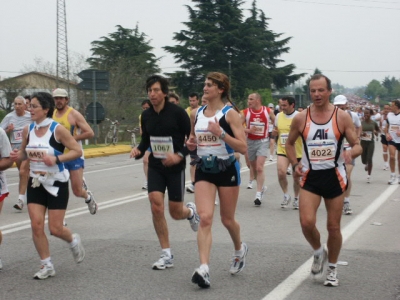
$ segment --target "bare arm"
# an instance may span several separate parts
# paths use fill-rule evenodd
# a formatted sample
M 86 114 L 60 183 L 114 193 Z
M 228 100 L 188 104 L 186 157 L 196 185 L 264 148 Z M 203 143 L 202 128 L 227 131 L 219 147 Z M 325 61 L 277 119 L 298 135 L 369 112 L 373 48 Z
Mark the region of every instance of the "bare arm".
M 354 125 L 352 119 L 346 112 L 339 110 L 338 113 L 339 113 L 338 118 L 340 118 L 340 128 L 339 128 L 341 132 L 343 132 L 347 140 L 352 148 L 350 151 L 348 150 L 344 152 L 344 157 L 346 161 L 346 163 L 350 163 L 352 159 L 353 159 L 361 155 L 362 151 L 358 137 L 354 128 Z
M 65 127 L 61 126 L 57 126 L 55 132 L 55 136 L 57 140 L 61 143 L 67 148 L 69 149 L 69 151 L 60 155 L 58 155 L 58 159 L 62 162 L 70 161 L 78 158 L 83 155 L 82 154 L 82 150 L 80 146 L 74 138 Z M 52 165 L 56 164 L 56 156 L 48 156 L 44 161 L 46 165 Z
M 247 150 L 247 147 L 246 138 L 243 126 L 242 125 L 242 119 L 240 115 L 235 110 L 231 109 L 226 115 L 226 120 L 233 132 L 234 136 L 235 137 L 228 135 L 227 133 L 225 139 L 224 137 L 224 142 L 231 146 L 235 151 L 240 153 L 244 155 Z M 220 135 L 222 133 L 222 129 L 221 131 Z
M 74 137 L 76 141 L 78 141 L 88 139 L 93 137 L 94 136 L 94 132 L 93 131 L 89 124 L 88 124 L 84 118 L 78 111 L 74 110 L 73 112 L 74 112 L 75 123 L 78 128 L 80 128 L 80 134 L 75 135 Z
M 302 165 L 297 161 L 296 153 L 295 144 L 298 138 L 301 134 L 301 129 L 304 128 L 304 125 L 306 117 L 306 111 L 303 112 L 305 113 L 302 112 L 296 115 L 293 119 L 291 125 L 290 130 L 285 146 L 286 151 L 286 155 L 290 162 L 292 166 L 296 166 L 295 169 L 299 176 L 300 174 L 301 176 L 301 169 Z

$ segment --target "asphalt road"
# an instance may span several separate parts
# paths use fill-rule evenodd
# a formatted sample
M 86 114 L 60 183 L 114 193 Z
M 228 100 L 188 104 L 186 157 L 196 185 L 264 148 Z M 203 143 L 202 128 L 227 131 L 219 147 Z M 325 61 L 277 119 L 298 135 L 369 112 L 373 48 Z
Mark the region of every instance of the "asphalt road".
M 338 266 L 340 286 L 336 288 L 323 287 L 322 283 L 309 278 L 312 251 L 302 235 L 298 218 L 298 211 L 280 208 L 282 195 L 277 179 L 275 162 L 268 162 L 265 169 L 268 189 L 262 207 L 254 207 L 253 202 L 255 191 L 246 189 L 248 178 L 248 168 L 243 168 L 240 198 L 237 210 L 237 218 L 241 225 L 242 239 L 250 246 L 244 271 L 234 276 L 228 273 L 233 248 L 229 235 L 219 220 L 218 205 L 215 211 L 213 229 L 213 243 L 210 266 L 211 288 L 204 291 L 191 283 L 192 271 L 199 265 L 196 238 L 187 221 L 172 221 L 167 212 L 172 249 L 175 259 L 173 268 L 162 271 L 153 271 L 150 266 L 158 259 L 160 252 L 159 245 L 153 228 L 150 209 L 146 193 L 140 189 L 144 180 L 141 161 L 130 160 L 127 154 L 87 159 L 85 177 L 99 204 L 99 211 L 95 216 L 90 215 L 85 204 L 71 194 L 66 220 L 72 231 L 80 234 L 86 250 L 86 258 L 80 265 L 75 264 L 67 244 L 53 237 L 49 238 L 52 259 L 57 273 L 55 277 L 42 281 L 32 280 L 41 265 L 32 241 L 28 214 L 25 208 L 22 213 L 15 212 L 12 207 L 17 197 L 17 173 L 14 168 L 7 171 L 11 195 L 5 201 L 0 221 L 0 227 L 3 232 L 3 243 L 0 248 L 3 270 L 0 274 L 0 299 L 219 299 L 296 299 L 400 299 L 400 256 L 400 225 L 399 221 L 400 203 L 400 185 L 388 186 L 389 172 L 380 169 L 382 163 L 380 144 L 377 143 L 372 183 L 366 184 L 366 175 L 359 159 L 353 173 L 353 187 L 351 198 L 354 215 L 342 217 L 342 224 L 344 241 L 340 260 L 347 262 L 349 266 Z M 323 202 L 318 213 L 318 223 L 323 239 L 326 240 L 326 215 Z M 185 201 L 193 201 L 193 195 L 185 194 Z

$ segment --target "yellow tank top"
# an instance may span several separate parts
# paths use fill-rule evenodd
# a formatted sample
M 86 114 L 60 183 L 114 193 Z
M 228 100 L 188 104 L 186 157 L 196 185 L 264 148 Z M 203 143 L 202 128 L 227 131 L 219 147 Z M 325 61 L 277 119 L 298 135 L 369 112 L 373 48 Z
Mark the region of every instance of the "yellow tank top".
M 287 155 L 286 154 L 285 144 L 289 134 L 292 121 L 294 117 L 298 112 L 296 110 L 294 113 L 288 116 L 282 112 L 278 113 L 276 117 L 276 123 L 278 130 L 279 134 L 278 137 L 278 141 L 277 154 Z M 301 159 L 302 155 L 302 141 L 300 136 L 296 141 L 295 145 L 296 153 L 296 157 Z
M 77 129 L 78 130 L 76 126 L 69 123 L 68 119 L 68 115 L 72 112 L 73 108 L 71 107 L 69 107 L 65 113 L 60 117 L 56 117 L 57 111 L 57 109 L 54 110 L 53 115 L 53 119 L 67 129 L 71 134 L 73 136 L 77 133 Z M 65 147 L 64 153 L 66 153 L 70 150 L 66 148 Z M 78 141 L 78 144 L 82 145 L 81 141 Z

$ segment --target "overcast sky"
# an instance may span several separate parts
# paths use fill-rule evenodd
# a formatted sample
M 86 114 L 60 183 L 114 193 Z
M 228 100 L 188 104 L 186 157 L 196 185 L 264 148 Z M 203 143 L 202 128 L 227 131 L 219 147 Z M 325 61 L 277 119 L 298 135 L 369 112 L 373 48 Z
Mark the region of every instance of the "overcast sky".
M 295 63 L 297 73 L 313 73 L 314 68 L 318 68 L 334 82 L 349 87 L 367 85 L 373 78 L 381 81 L 387 76 L 400 78 L 400 0 L 258 0 L 257 5 L 269 19 L 269 29 L 277 33 L 283 33 L 283 37 L 293 37 L 289 45 L 291 52 L 280 57 L 287 63 Z M 90 43 L 115 31 L 117 25 L 132 29 L 139 23 L 139 30 L 148 36 L 156 56 L 161 57 L 160 66 L 164 72 L 172 72 L 179 69 L 172 56 L 162 50 L 163 46 L 176 44 L 172 38 L 174 33 L 187 28 L 181 23 L 188 20 L 188 13 L 185 5 L 195 6 L 191 0 L 108 0 L 104 1 L 92 0 L 66 0 L 68 39 L 69 50 L 90 57 Z M 25 65 L 33 65 L 36 57 L 56 64 L 56 0 L 0 0 L 0 74 L 1 78 L 19 75 Z M 250 9 L 252 1 L 245 0 L 242 9 Z

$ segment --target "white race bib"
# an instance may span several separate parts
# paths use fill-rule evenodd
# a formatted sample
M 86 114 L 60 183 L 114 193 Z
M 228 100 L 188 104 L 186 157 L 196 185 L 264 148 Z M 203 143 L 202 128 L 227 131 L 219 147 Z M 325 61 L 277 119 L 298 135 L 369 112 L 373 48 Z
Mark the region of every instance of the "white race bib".
M 22 135 L 23 129 L 16 129 L 18 130 L 14 130 L 13 133 L 13 137 L 15 142 L 19 142 L 22 141 Z
M 34 162 L 43 162 L 43 158 L 48 152 L 49 148 L 45 146 L 40 146 L 30 145 L 26 147 L 26 151 L 27 153 L 28 159 Z
M 400 125 L 390 125 L 389 127 L 389 131 L 392 132 L 396 133 L 400 128 Z
M 261 122 L 250 122 L 250 129 L 256 128 L 255 129 L 255 133 L 253 133 L 253 135 L 262 136 L 264 136 L 265 128 L 265 123 Z
M 373 133 L 370 131 L 363 131 L 361 135 L 360 139 L 366 141 L 372 141 L 373 137 Z
M 153 156 L 160 159 L 165 159 L 167 155 L 167 153 L 169 153 L 173 154 L 174 152 L 173 146 L 172 137 L 157 137 L 151 136 L 150 139 Z
M 280 137 L 281 147 L 285 148 L 286 140 L 287 142 L 288 136 L 290 134 L 286 133 L 282 133 L 281 135 L 280 133 Z
M 334 160 L 336 153 L 336 145 L 334 141 L 330 140 L 326 139 L 328 140 L 315 140 L 307 141 L 307 146 L 310 162 L 310 163 L 315 164 L 320 164 L 325 163 L 328 161 Z

